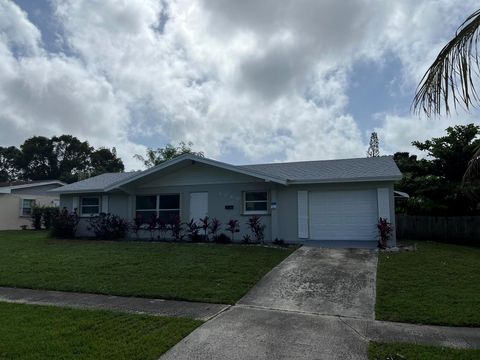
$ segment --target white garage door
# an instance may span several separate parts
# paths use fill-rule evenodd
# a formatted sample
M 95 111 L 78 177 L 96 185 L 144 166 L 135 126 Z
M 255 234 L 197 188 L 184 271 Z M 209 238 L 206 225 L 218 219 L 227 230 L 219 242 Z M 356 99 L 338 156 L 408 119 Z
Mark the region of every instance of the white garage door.
M 309 192 L 309 217 L 310 239 L 315 240 L 376 240 L 376 225 L 378 218 L 377 190 L 366 190 L 339 191 Z

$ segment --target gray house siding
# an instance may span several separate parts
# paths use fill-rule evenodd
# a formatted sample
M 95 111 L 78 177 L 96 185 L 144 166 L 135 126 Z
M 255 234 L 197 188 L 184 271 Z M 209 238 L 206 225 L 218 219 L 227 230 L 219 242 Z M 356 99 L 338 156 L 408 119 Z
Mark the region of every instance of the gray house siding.
M 85 182 L 65 188 L 72 194 L 61 194 L 61 206 L 71 210 L 78 205 L 82 196 L 102 196 L 101 211 L 115 214 L 131 222 L 135 218 L 136 208 L 136 196 L 147 195 L 180 194 L 180 217 L 183 222 L 190 221 L 190 197 L 192 193 L 204 192 L 208 194 L 208 216 L 218 218 L 222 225 L 220 232 L 224 232 L 229 219 L 238 219 L 240 224 L 240 233 L 235 234 L 235 240 L 240 241 L 244 235 L 252 235 L 247 225 L 250 214 L 244 214 L 244 191 L 265 191 L 269 192 L 268 214 L 260 215 L 265 226 L 265 241 L 271 241 L 277 238 L 285 241 L 312 244 L 319 243 L 317 239 L 327 239 L 333 242 L 350 238 L 353 245 L 370 242 L 375 246 L 376 237 L 375 223 L 379 213 L 389 213 L 389 220 L 394 224 L 395 220 L 394 211 L 393 179 L 399 177 L 394 173 L 388 178 L 372 178 L 360 181 L 353 176 L 351 181 L 341 178 L 331 178 L 332 183 L 320 183 L 313 178 L 306 181 L 318 182 L 310 184 L 296 184 L 294 179 L 290 182 L 271 177 L 263 177 L 254 172 L 246 173 L 241 170 L 225 168 L 209 163 L 202 163 L 202 159 L 185 159 L 179 162 L 173 161 L 170 166 L 160 167 L 155 171 L 128 174 L 128 180 L 117 179 L 111 185 L 103 184 L 104 177 L 91 178 L 88 193 L 81 194 L 85 189 Z M 313 164 L 293 163 L 300 167 L 296 176 L 306 176 L 313 170 L 317 171 L 317 163 Z M 299 239 L 299 191 L 305 192 L 300 228 L 308 230 Z M 90 236 L 87 218 L 81 218 L 78 236 Z M 383 162 L 387 162 L 398 171 L 392 159 L 380 159 L 377 172 L 383 169 Z M 352 218 L 346 230 L 342 228 L 342 222 Z M 291 165 L 284 163 L 283 167 L 296 174 Z M 311 200 L 311 204 L 323 204 L 323 206 L 308 207 L 304 205 Z M 147 230 L 139 234 L 143 238 L 151 237 Z M 378 160 L 359 159 L 363 164 Z M 352 176 L 360 171 L 357 165 L 352 171 Z M 395 234 L 391 240 L 390 245 L 395 245 Z M 337 205 L 334 210 L 324 204 Z M 329 164 L 324 170 L 332 172 Z M 340 169 L 334 175 L 344 174 Z M 106 189 L 102 194 L 99 189 Z M 344 191 L 352 191 L 351 195 Z M 367 230 L 359 231 L 362 227 Z M 311 232 L 310 227 L 316 230 Z

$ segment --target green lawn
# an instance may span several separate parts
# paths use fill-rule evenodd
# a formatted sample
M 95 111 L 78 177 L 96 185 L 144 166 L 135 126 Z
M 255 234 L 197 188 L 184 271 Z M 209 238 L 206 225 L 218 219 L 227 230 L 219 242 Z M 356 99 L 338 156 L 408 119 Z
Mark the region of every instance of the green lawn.
M 480 358 L 480 350 L 468 350 L 448 348 L 400 343 L 394 343 L 390 344 L 371 342 L 368 349 L 368 358 L 371 360 L 474 360 Z
M 188 319 L 158 317 L 103 311 L 78 310 L 55 307 L 15 304 L 0 302 L 0 359 L 20 359 L 24 360 L 45 359 L 156 359 L 202 323 L 199 321 Z
M 48 238 L 46 232 L 24 231 L 0 231 L 0 286 L 4 286 L 97 293 L 117 295 L 162 298 L 221 303 L 235 303 L 266 273 L 290 254 L 293 250 L 289 249 L 239 245 L 195 244 L 154 243 L 142 242 L 115 242 L 68 240 L 53 240 Z
M 377 290 L 376 319 L 403 322 L 459 326 L 480 326 L 480 248 L 430 242 L 417 242 L 417 251 L 393 253 L 380 253 L 377 274 Z

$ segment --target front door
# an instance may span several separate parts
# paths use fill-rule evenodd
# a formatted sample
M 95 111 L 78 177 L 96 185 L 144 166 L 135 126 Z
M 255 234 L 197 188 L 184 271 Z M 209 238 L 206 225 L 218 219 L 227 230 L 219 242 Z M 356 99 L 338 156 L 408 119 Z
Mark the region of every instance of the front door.
M 189 220 L 194 219 L 197 223 L 200 218 L 204 218 L 208 213 L 208 192 L 196 192 L 194 193 L 190 193 L 190 216 Z

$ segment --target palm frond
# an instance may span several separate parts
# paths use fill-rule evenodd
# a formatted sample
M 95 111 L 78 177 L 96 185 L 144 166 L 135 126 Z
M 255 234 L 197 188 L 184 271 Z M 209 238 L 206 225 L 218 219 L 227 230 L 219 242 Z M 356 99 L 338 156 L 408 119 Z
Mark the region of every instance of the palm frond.
M 476 92 L 472 75 L 479 76 L 478 69 L 480 71 L 477 45 L 480 34 L 480 9 L 469 16 L 462 25 L 458 28 L 454 38 L 443 48 L 418 85 L 412 106 L 416 113 L 424 112 L 428 116 L 441 114 L 443 107 L 447 116 L 450 112 L 450 105 L 452 102 L 455 109 L 460 105 L 464 106 L 468 110 L 479 103 L 479 97 Z
M 469 162 L 469 164 L 467 169 L 464 175 L 463 180 L 464 184 L 478 182 L 480 179 L 480 144 L 475 150 L 475 152 L 472 158 Z

